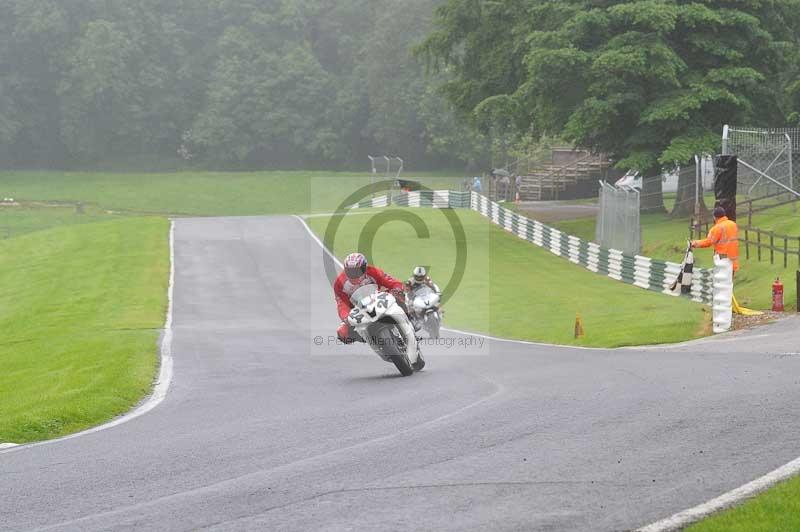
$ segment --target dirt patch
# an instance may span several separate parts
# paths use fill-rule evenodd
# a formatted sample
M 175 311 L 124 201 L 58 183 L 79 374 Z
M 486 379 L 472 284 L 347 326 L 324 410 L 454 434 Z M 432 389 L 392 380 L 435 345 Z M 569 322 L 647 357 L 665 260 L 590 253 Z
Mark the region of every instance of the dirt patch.
M 769 311 L 764 311 L 763 315 L 755 316 L 746 316 L 734 314 L 733 318 L 733 330 L 751 329 L 772 322 L 785 316 L 785 313 L 781 313 Z
M 710 308 L 703 306 L 702 310 L 703 312 L 703 319 L 701 323 L 696 336 L 701 337 L 709 336 L 713 335 L 713 317 Z

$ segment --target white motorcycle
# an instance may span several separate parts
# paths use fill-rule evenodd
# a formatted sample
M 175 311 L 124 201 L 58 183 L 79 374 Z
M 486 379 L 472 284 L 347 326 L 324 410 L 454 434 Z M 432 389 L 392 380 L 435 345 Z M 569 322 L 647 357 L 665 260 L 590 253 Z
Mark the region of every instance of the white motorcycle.
M 412 292 L 412 311 L 414 315 L 414 319 L 418 322 L 422 329 L 426 331 L 431 339 L 435 339 L 439 338 L 442 319 L 441 312 L 439 308 L 440 300 L 440 295 L 428 286 L 423 286 Z
M 425 367 L 425 362 L 419 349 L 414 327 L 405 312 L 390 293 L 378 291 L 378 285 L 366 285 L 356 290 L 350 298 L 353 306 L 347 320 L 354 329 L 384 361 L 393 363 L 403 376 L 409 376 Z

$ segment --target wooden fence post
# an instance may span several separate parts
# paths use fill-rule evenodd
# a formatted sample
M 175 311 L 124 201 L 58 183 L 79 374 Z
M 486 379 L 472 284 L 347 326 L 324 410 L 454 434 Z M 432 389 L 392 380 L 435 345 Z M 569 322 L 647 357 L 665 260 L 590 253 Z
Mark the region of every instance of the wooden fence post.
M 759 263 L 762 259 L 761 240 L 761 231 L 756 229 L 757 233 L 757 243 L 758 245 L 757 254 L 758 259 Z
M 784 235 L 784 268 L 788 268 L 788 237 Z
M 745 229 L 745 241 L 746 255 L 746 259 L 748 260 L 750 259 L 749 244 L 749 229 Z
M 774 266 L 774 231 L 770 231 L 769 233 L 770 239 L 770 264 Z

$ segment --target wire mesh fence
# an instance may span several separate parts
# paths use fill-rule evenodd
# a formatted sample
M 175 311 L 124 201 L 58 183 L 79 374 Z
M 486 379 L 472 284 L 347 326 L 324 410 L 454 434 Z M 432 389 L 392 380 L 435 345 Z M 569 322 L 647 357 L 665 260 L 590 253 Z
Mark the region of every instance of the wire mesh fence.
M 604 248 L 620 250 L 628 255 L 638 255 L 641 250 L 640 192 L 633 187 L 617 188 L 604 182 L 600 182 L 599 203 L 599 208 L 596 227 L 596 242 Z
M 800 128 L 746 128 L 726 126 L 723 133 L 722 151 L 724 155 L 737 155 L 739 160 L 738 177 L 739 192 L 749 197 L 758 197 L 781 193 L 787 193 L 798 188 L 793 176 L 793 172 L 800 162 Z

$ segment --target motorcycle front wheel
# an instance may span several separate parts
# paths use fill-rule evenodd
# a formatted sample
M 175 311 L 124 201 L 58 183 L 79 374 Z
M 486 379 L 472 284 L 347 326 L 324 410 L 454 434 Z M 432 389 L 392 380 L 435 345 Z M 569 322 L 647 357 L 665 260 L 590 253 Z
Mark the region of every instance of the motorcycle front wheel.
M 439 319 L 432 316 L 429 316 L 426 321 L 426 328 L 428 332 L 431 339 L 438 339 L 440 336 L 440 330 L 441 324 Z
M 377 345 L 381 346 L 382 351 L 388 356 L 403 377 L 413 375 L 414 370 L 406 353 L 406 343 L 396 326 L 387 324 L 375 331 L 373 335 L 377 341 Z

